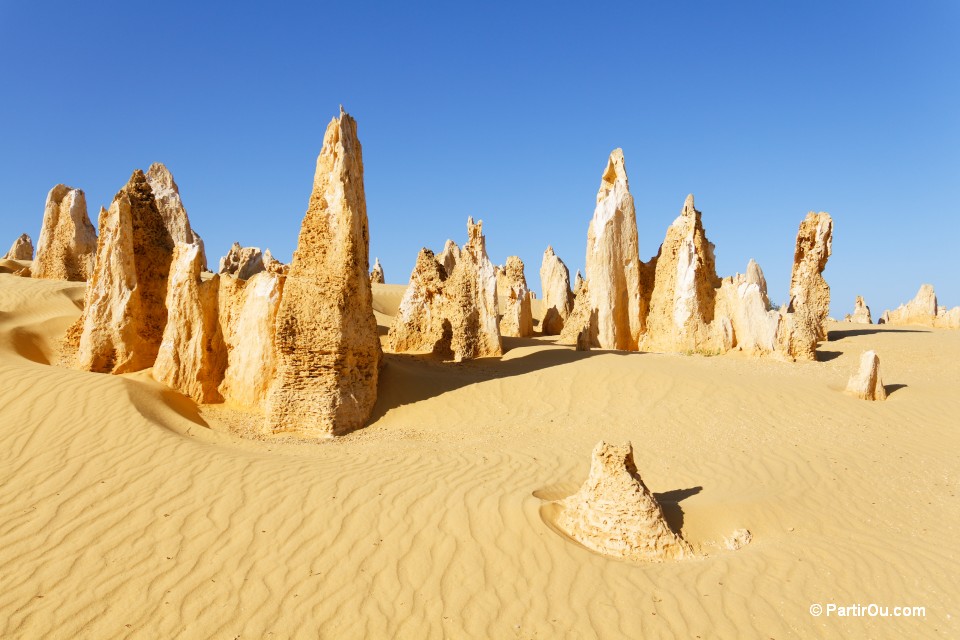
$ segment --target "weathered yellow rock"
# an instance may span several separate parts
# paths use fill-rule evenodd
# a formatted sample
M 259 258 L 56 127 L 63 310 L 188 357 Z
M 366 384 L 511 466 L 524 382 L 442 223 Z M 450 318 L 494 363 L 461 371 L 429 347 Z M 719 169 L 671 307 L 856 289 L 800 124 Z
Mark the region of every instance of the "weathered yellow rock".
M 951 309 L 938 305 L 936 294 L 932 285 L 928 284 L 923 284 L 916 295 L 910 302 L 900 305 L 896 310 L 884 312 L 879 320 L 879 324 L 898 325 L 916 325 L 940 328 L 960 328 L 960 307 L 955 307 Z
M 166 298 L 167 322 L 152 373 L 154 378 L 201 403 L 211 403 L 223 401 L 218 387 L 223 379 L 227 360 L 227 352 L 218 316 L 219 275 L 214 275 L 210 280 L 202 281 L 203 259 L 200 244 L 176 243 L 168 281 Z
M 318 159 L 310 203 L 301 227 L 297 248 L 287 277 L 277 317 L 277 376 L 267 398 L 266 430 L 272 432 L 292 432 L 316 437 L 342 434 L 365 425 L 376 401 L 379 370 L 382 355 L 373 308 L 369 269 L 369 232 L 364 189 L 362 154 L 355 120 L 341 109 L 340 117 L 329 122 Z
M 728 318 L 733 329 L 734 344 L 739 350 L 757 355 L 770 353 L 775 350 L 777 337 L 781 316 L 777 310 L 771 310 L 766 288 L 766 282 L 758 264 L 751 259 L 745 275 L 738 274 L 732 277 L 724 278 L 716 297 L 716 306 L 714 323 L 722 322 L 722 318 Z
M 451 275 L 460 257 L 460 249 L 456 243 L 452 240 L 448 239 L 446 242 L 443 250 L 437 258 L 438 262 L 444 267 L 447 276 Z
M 385 275 L 381 264 L 380 263 L 378 258 L 376 258 L 374 266 L 370 274 L 370 280 L 371 284 L 377 283 L 380 284 L 385 284 Z
M 887 396 L 880 373 L 880 365 L 879 356 L 872 349 L 861 354 L 858 371 L 849 379 L 846 390 L 849 393 L 861 399 L 868 400 L 885 400 Z
M 241 279 L 245 280 L 266 269 L 263 255 L 258 247 L 242 247 L 238 242 L 234 242 L 226 256 L 221 257 L 219 265 L 219 274 L 234 275 Z M 270 255 L 271 263 L 276 261 Z
M 148 169 L 146 176 L 152 190 L 161 215 L 174 243 L 197 244 L 198 248 L 201 266 L 201 270 L 207 271 L 207 260 L 203 241 L 191 226 L 176 183 L 167 167 L 161 163 L 153 163 Z
M 861 296 L 856 296 L 854 310 L 852 314 L 847 314 L 843 321 L 845 322 L 859 324 L 872 324 L 872 320 L 870 310 Z
M 586 257 L 586 270 L 589 283 L 590 308 L 597 311 L 595 338 L 597 346 L 610 349 L 637 350 L 639 337 L 643 330 L 643 319 L 647 313 L 641 307 L 641 266 L 639 261 L 637 228 L 633 198 L 630 193 L 622 149 L 616 149 L 611 154 L 601 180 L 595 211 L 589 227 Z M 578 335 L 583 327 L 575 327 L 574 335 Z
M 707 240 L 701 219 L 701 213 L 695 209 L 693 194 L 687 196 L 680 214 L 669 227 L 657 257 L 654 284 L 646 323 L 646 332 L 641 342 L 641 349 L 653 351 L 724 351 L 731 346 L 722 319 L 713 325 L 717 290 L 722 285 L 715 268 L 714 245 Z
M 832 220 L 829 214 L 810 212 L 801 224 L 798 232 L 790 290 L 790 301 L 783 315 L 778 340 L 778 349 L 792 359 L 815 360 L 817 343 L 825 339 L 827 334 L 826 327 L 830 303 L 830 288 L 822 274 L 832 250 Z
M 84 192 L 58 183 L 48 194 L 45 206 L 42 226 L 36 250 L 36 258 L 32 269 L 33 277 L 38 278 L 78 281 L 86 281 L 92 276 L 97 245 L 97 234 L 88 217 Z
M 447 278 L 445 269 L 436 259 L 432 250 L 423 248 L 420 252 L 389 332 L 390 345 L 395 352 L 432 352 L 442 356 L 452 357 L 451 342 L 453 329 L 449 319 L 445 316 L 446 306 L 444 295 L 444 288 Z
M 15 240 L 7 254 L 3 258 L 7 260 L 33 260 L 33 254 L 34 248 L 30 236 L 24 233 Z
M 151 189 L 143 172 L 137 169 L 128 182 L 116 195 L 108 211 L 101 209 L 99 224 L 100 230 L 94 270 L 85 294 L 84 310 L 80 320 L 80 333 L 77 366 L 82 369 L 97 372 L 128 373 L 153 366 L 167 321 L 166 297 L 167 283 L 173 251 L 173 242 L 156 205 Z
M 569 272 L 566 266 L 554 252 L 553 247 L 549 245 L 543 256 L 540 271 L 541 284 L 543 299 L 544 316 L 541 322 L 541 331 L 543 335 L 558 335 L 562 332 L 565 320 L 569 317 L 573 309 L 574 296 L 570 289 L 570 283 Z
M 557 526 L 572 538 L 587 548 L 602 554 L 635 561 L 658 561 L 680 559 L 692 555 L 692 550 L 686 542 L 669 528 L 660 505 L 642 481 L 634 462 L 632 444 L 617 446 L 601 441 L 593 448 L 590 475 L 577 493 L 561 501 L 562 510 L 556 522 Z
M 275 343 L 276 323 L 285 278 L 278 274 L 267 271 L 253 275 L 248 281 L 229 275 L 220 275 L 219 315 L 227 351 L 227 364 L 219 391 L 227 403 L 248 409 L 263 410 L 269 390 L 276 373 L 276 347 Z
M 502 276 L 504 292 L 500 294 L 504 300 L 504 307 L 499 327 L 502 336 L 517 337 L 528 337 L 533 335 L 532 299 L 526 282 L 523 261 L 518 256 L 509 256 L 506 262 Z

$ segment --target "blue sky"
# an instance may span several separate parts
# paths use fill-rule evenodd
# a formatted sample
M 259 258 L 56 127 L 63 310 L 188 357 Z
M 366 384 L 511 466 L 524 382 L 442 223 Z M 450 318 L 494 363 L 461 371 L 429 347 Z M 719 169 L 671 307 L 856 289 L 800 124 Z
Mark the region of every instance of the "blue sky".
M 623 147 L 637 210 L 642 260 L 654 255 L 689 191 L 694 193 L 722 275 L 743 271 L 751 256 L 764 268 L 773 300 L 785 301 L 797 227 L 808 210 L 829 211 L 835 219 L 834 253 L 825 274 L 832 288 L 834 316 L 851 311 L 855 294 L 863 294 L 875 315 L 912 297 L 922 282 L 934 283 L 941 304 L 960 305 L 960 210 L 960 3 L 943 0 L 853 2 L 467 3 L 258 3 L 0 2 L 0 241 L 5 247 L 24 230 L 37 240 L 46 192 L 57 182 L 85 189 L 92 221 L 134 170 L 162 160 L 174 174 L 194 226 L 204 238 L 212 263 L 236 240 L 290 259 L 307 202 L 323 131 L 341 103 L 357 119 L 364 153 L 372 259 L 379 255 L 389 282 L 405 282 L 422 245 L 439 250 L 448 236 L 462 244 L 467 216 L 483 218 L 489 252 L 495 263 L 517 254 L 526 262 L 528 282 L 538 291 L 541 253 L 551 243 L 572 272 L 581 267 L 600 174 L 611 149 Z

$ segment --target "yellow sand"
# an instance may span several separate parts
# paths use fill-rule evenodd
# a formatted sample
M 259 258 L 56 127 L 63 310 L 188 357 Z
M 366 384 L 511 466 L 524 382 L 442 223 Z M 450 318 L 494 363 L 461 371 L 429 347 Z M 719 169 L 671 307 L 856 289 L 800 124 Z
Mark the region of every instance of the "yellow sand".
M 573 351 L 545 339 L 507 339 L 504 358 L 446 365 L 422 356 L 387 355 L 374 422 L 367 428 L 340 440 L 311 443 L 243 441 L 219 426 L 222 410 L 202 408 L 153 381 L 147 372 L 117 377 L 50 367 L 56 340 L 79 314 L 84 285 L 0 276 L 0 638 L 350 638 L 957 637 L 960 633 L 960 331 L 834 325 L 833 340 L 820 348 L 826 362 L 796 364 L 764 359 Z M 672 563 L 637 565 L 601 557 L 559 536 L 541 516 L 542 501 L 572 493 L 586 476 L 591 448 L 600 439 L 633 441 L 637 466 L 672 522 L 705 558 Z M 866 348 L 879 351 L 884 381 L 895 390 L 883 404 L 855 400 L 841 391 Z M 811 603 L 925 605 L 926 618 L 811 617 Z M 376 287 L 378 320 L 384 333 L 403 287 Z M 754 542 L 736 553 L 723 548 L 723 538 L 741 526 L 753 532 Z

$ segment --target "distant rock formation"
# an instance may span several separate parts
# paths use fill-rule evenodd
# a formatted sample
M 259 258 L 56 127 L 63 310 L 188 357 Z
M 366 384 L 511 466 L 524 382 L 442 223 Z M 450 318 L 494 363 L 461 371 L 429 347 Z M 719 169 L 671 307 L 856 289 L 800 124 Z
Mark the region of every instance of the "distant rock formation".
M 860 324 L 872 324 L 872 320 L 870 310 L 861 296 L 856 296 L 855 302 L 854 313 L 845 315 L 844 322 Z
M 42 226 L 38 242 L 32 273 L 35 278 L 81 281 L 89 280 L 93 274 L 95 255 L 97 251 L 97 234 L 88 217 L 84 192 L 58 183 L 49 193 L 46 200 Z
M 380 263 L 378 258 L 376 258 L 374 266 L 370 274 L 370 282 L 372 283 L 385 284 L 385 277 L 383 269 Z
M 456 243 L 452 240 L 448 239 L 446 242 L 443 250 L 437 259 L 444 268 L 447 275 L 448 276 L 452 274 L 457 262 L 460 258 L 460 249 Z
M 826 324 L 829 312 L 830 298 L 830 288 L 822 274 L 832 250 L 832 235 L 833 223 L 829 214 L 809 212 L 798 230 L 790 290 L 790 301 L 783 315 L 777 348 L 790 358 L 804 360 L 816 360 L 816 345 L 827 337 Z
M 880 360 L 875 351 L 869 350 L 861 354 L 858 371 L 849 379 L 846 389 L 847 392 L 861 399 L 868 400 L 885 400 L 887 395 L 880 374 Z
M 297 248 L 287 277 L 277 317 L 277 374 L 267 400 L 266 430 L 272 432 L 291 432 L 318 437 L 342 434 L 365 425 L 376 402 L 379 371 L 382 355 L 373 308 L 369 271 L 369 232 L 364 189 L 362 154 L 355 120 L 341 109 L 340 116 L 329 122 L 318 159 L 310 202 L 301 227 Z
M 227 364 L 219 391 L 227 403 L 249 409 L 263 410 L 270 387 L 276 372 L 276 347 L 275 343 L 276 321 L 285 279 L 276 273 L 266 271 L 254 275 L 248 281 L 229 275 L 220 275 L 219 306 L 219 316 L 227 352 Z
M 275 259 L 269 249 L 266 249 L 262 255 L 262 263 L 265 271 L 269 272 L 276 275 L 286 275 L 289 271 L 289 265 L 283 263 Z
M 34 249 L 32 241 L 29 235 L 24 233 L 15 240 L 10 249 L 4 257 L 4 259 L 11 260 L 33 260 L 33 255 Z
M 914 298 L 910 302 L 900 305 L 895 311 L 885 310 L 877 323 L 896 326 L 901 325 L 915 325 L 939 328 L 960 328 L 960 306 L 949 309 L 939 305 L 933 286 L 929 284 L 923 284 Z
M 241 279 L 246 280 L 256 274 L 265 270 L 264 256 L 258 247 L 242 247 L 238 242 L 234 242 L 227 254 L 220 259 L 219 268 L 219 274 L 233 275 Z M 271 254 L 270 259 L 275 262 Z
M 668 526 L 660 505 L 641 479 L 634 462 L 632 444 L 617 446 L 601 441 L 593 449 L 589 476 L 577 493 L 559 502 L 562 509 L 556 521 L 557 526 L 580 544 L 601 554 L 635 561 L 659 561 L 679 559 L 693 555 L 691 547 Z
M 143 172 L 138 169 L 132 175 L 129 181 L 116 195 L 108 211 L 101 209 L 99 222 L 100 230 L 94 269 L 85 294 L 84 311 L 79 321 L 80 331 L 77 364 L 79 368 L 93 372 L 127 373 L 151 367 L 155 362 L 167 320 L 166 297 L 168 277 L 173 254 L 174 244 L 156 204 L 151 188 Z
M 500 323 L 500 332 L 502 336 L 517 337 L 528 337 L 533 335 L 532 298 L 526 282 L 523 261 L 518 256 L 511 256 L 507 258 L 503 273 L 503 280 L 505 291 L 502 295 L 504 299 L 505 305 Z
M 223 377 L 227 362 L 227 353 L 218 315 L 219 274 L 208 280 L 202 280 L 203 260 L 199 243 L 189 244 L 177 243 L 174 249 L 167 287 L 166 302 L 167 320 L 152 374 L 155 379 L 201 403 L 219 402 L 223 399 L 218 389 Z
M 154 195 L 159 210 L 174 243 L 197 244 L 202 272 L 207 270 L 207 260 L 203 241 L 191 226 L 176 183 L 170 171 L 161 163 L 153 163 L 148 169 L 146 176 Z
M 498 319 L 499 313 L 496 279 L 493 266 L 486 252 L 485 241 L 482 231 L 482 221 L 475 223 L 471 216 L 467 221 L 468 241 L 463 247 L 456 265 L 445 286 L 446 305 L 444 315 L 449 320 L 452 332 L 451 345 L 454 360 L 458 361 L 480 357 L 502 355 L 503 351 Z
M 548 246 L 543 255 L 540 271 L 541 285 L 544 313 L 541 323 L 541 331 L 543 335 L 561 335 L 565 321 L 573 310 L 574 296 L 570 289 L 569 270 L 559 257 L 555 254 L 552 246 Z
M 444 289 L 447 276 L 445 269 L 437 260 L 431 250 L 423 248 L 418 255 L 416 263 L 389 332 L 390 343 L 393 350 L 397 352 L 432 352 L 442 356 L 452 357 L 451 345 L 453 326 L 445 315 L 447 304 L 444 297 Z
M 576 273 L 573 289 L 574 296 L 578 295 L 580 289 L 584 282 L 583 278 L 579 269 Z
M 639 261 L 637 228 L 633 198 L 630 193 L 622 149 L 616 149 L 611 154 L 603 174 L 596 200 L 596 208 L 588 230 L 586 269 L 590 284 L 589 288 L 590 308 L 597 311 L 595 330 L 591 329 L 594 346 L 610 349 L 637 350 L 646 310 L 641 307 L 641 266 Z M 574 327 L 574 335 L 578 335 L 583 327 Z
M 722 352 L 732 347 L 732 329 L 722 316 L 714 323 L 717 290 L 722 285 L 715 268 L 714 245 L 707 240 L 701 219 L 701 212 L 695 209 L 693 194 L 687 196 L 680 214 L 670 226 L 656 259 L 655 276 L 646 323 L 646 332 L 641 342 L 641 349 L 653 351 L 699 351 Z
M 728 318 L 733 331 L 734 344 L 742 351 L 758 355 L 773 352 L 777 345 L 777 333 L 779 329 L 781 317 L 777 310 L 771 310 L 764 276 L 758 264 L 751 259 L 748 264 L 746 274 L 723 278 L 716 296 L 716 307 L 714 323 L 722 322 L 724 318 Z

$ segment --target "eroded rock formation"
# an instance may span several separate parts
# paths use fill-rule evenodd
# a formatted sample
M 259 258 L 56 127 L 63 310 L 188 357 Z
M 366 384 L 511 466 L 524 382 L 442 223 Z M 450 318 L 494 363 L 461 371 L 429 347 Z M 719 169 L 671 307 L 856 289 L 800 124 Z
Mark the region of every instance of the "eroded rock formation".
M 936 294 L 933 286 L 929 284 L 923 284 L 916 295 L 910 302 L 900 305 L 896 310 L 884 312 L 879 320 L 879 324 L 895 325 L 917 325 L 938 328 L 960 328 L 960 306 L 949 309 L 938 304 Z
M 475 223 L 471 216 L 467 221 L 468 240 L 461 250 L 460 257 L 445 287 L 446 302 L 444 315 L 449 320 L 452 331 L 451 346 L 454 360 L 458 361 L 480 357 L 502 355 L 502 341 L 498 323 L 499 310 L 496 279 L 493 266 L 486 252 L 485 241 L 482 231 L 482 221 Z
M 569 317 L 573 309 L 574 296 L 570 288 L 570 281 L 568 268 L 554 252 L 552 246 L 548 246 L 543 255 L 540 271 L 541 285 L 544 313 L 540 331 L 545 335 L 558 335 L 562 332 L 565 320 Z
M 289 271 L 289 265 L 285 264 L 274 258 L 270 250 L 268 249 L 262 253 L 262 263 L 265 271 L 277 275 L 286 275 Z
M 45 205 L 43 220 L 32 271 L 33 277 L 38 278 L 79 281 L 89 280 L 93 273 L 95 256 L 97 249 L 97 234 L 88 217 L 84 192 L 58 183 L 48 194 Z
M 116 195 L 108 211 L 101 208 L 95 266 L 85 294 L 84 310 L 79 322 L 80 330 L 77 364 L 80 369 L 97 372 L 127 373 L 154 366 L 167 319 L 166 299 L 167 285 L 174 244 L 156 204 L 149 184 L 142 170 L 136 170 L 128 182 Z
M 191 226 L 176 183 L 170 171 L 161 163 L 153 163 L 148 169 L 146 176 L 152 190 L 161 215 L 174 243 L 197 244 L 202 272 L 207 270 L 207 261 L 204 244 L 201 238 Z
M 28 234 L 24 233 L 14 241 L 10 249 L 4 257 L 4 259 L 11 260 L 33 260 L 33 255 L 34 249 L 32 241 Z
M 507 258 L 502 277 L 503 285 L 501 294 L 505 302 L 500 325 L 500 332 L 502 336 L 517 337 L 528 337 L 533 335 L 532 298 L 526 282 L 523 261 L 518 256 L 511 256 Z
M 279 309 L 285 278 L 278 274 L 267 271 L 253 275 L 248 281 L 229 275 L 220 275 L 219 306 L 219 315 L 227 352 L 227 364 L 219 391 L 227 403 L 250 409 L 263 409 L 276 371 L 276 351 L 275 338 L 277 313 Z
M 423 248 L 419 254 L 389 333 L 391 346 L 395 352 L 432 352 L 442 356 L 452 356 L 450 344 L 452 337 L 453 327 L 445 313 L 446 302 L 444 296 L 444 288 L 447 277 L 445 269 L 437 260 L 431 250 Z
M 737 274 L 732 277 L 723 278 L 716 296 L 716 307 L 714 323 L 721 322 L 723 318 L 727 318 L 731 324 L 736 347 L 743 351 L 759 355 L 774 351 L 777 345 L 777 334 L 780 325 L 781 317 L 777 310 L 771 310 L 764 276 L 758 264 L 751 259 L 748 265 L 745 275 Z
M 459 246 L 452 240 L 448 239 L 446 242 L 443 250 L 437 259 L 444 268 L 446 273 L 448 276 L 452 274 L 461 253 Z
M 669 228 L 656 260 L 655 275 L 642 346 L 643 350 L 660 351 L 697 351 L 720 352 L 728 350 L 732 345 L 729 328 L 721 316 L 715 324 L 714 318 L 717 290 L 721 285 L 715 266 L 714 245 L 707 240 L 701 219 L 701 212 L 695 209 L 693 194 L 687 196 L 680 214 Z
M 227 353 L 219 320 L 218 307 L 219 274 L 206 281 L 201 278 L 204 267 L 200 244 L 177 243 L 174 249 L 166 293 L 167 322 L 152 373 L 155 379 L 191 397 L 199 403 L 219 402 L 223 399 L 218 389 L 223 378 L 227 360 Z
M 634 463 L 632 445 L 628 443 L 618 446 L 601 441 L 593 449 L 589 476 L 578 492 L 558 503 L 563 508 L 556 521 L 558 527 L 576 541 L 588 548 L 602 554 L 635 561 L 658 561 L 679 559 L 693 555 L 690 546 L 669 527 L 660 505 L 643 482 Z
M 849 379 L 846 389 L 847 392 L 861 399 L 868 400 L 885 400 L 887 396 L 880 373 L 880 360 L 875 351 L 871 350 L 862 353 L 860 358 L 858 371 Z
M 860 296 L 856 296 L 854 310 L 852 314 L 847 314 L 844 319 L 844 322 L 863 324 L 872 324 L 872 319 L 869 307 L 865 303 L 864 299 Z
M 385 284 L 385 277 L 383 269 L 380 263 L 378 258 L 376 258 L 374 266 L 370 274 L 370 282 L 372 283 Z
M 318 160 L 310 202 L 301 227 L 297 248 L 287 277 L 277 317 L 277 375 L 267 399 L 266 430 L 273 432 L 293 432 L 316 437 L 342 434 L 365 425 L 376 401 L 379 370 L 382 355 L 373 308 L 369 271 L 369 232 L 364 189 L 362 154 L 355 120 L 342 110 L 339 117 L 332 120 L 326 130 Z
M 789 304 L 782 315 L 780 332 L 778 336 L 778 349 L 792 359 L 815 360 L 817 343 L 826 339 L 826 324 L 829 312 L 830 298 L 830 288 L 822 274 L 832 250 L 832 233 L 833 223 L 830 214 L 810 212 L 801 224 L 798 233 L 791 280 Z
M 241 279 L 246 280 L 256 274 L 265 270 L 264 256 L 258 247 L 242 247 L 238 242 L 234 242 L 227 254 L 220 259 L 219 268 L 219 274 L 233 275 Z M 271 254 L 270 258 L 272 262 L 276 262 Z

